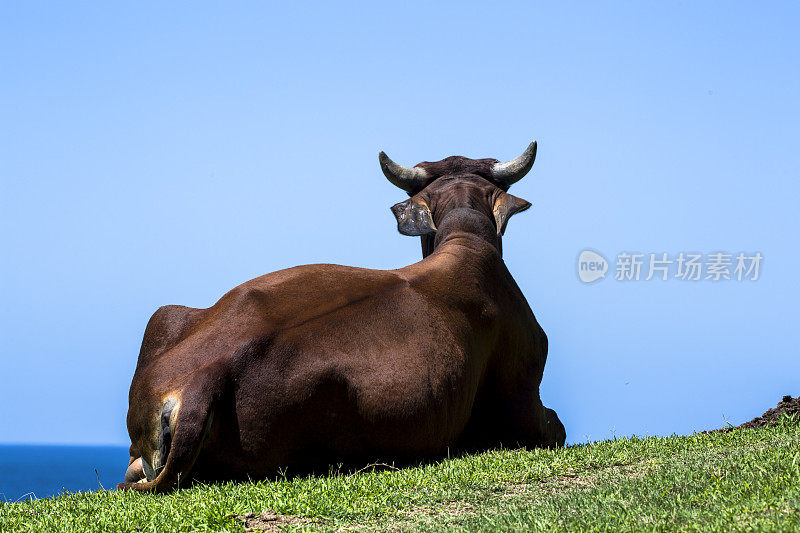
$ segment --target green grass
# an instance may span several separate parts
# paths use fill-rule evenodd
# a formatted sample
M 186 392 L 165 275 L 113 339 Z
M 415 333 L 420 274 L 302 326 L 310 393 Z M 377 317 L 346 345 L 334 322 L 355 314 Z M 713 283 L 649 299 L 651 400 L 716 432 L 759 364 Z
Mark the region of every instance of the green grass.
M 703 435 L 617 439 L 554 450 L 496 450 L 404 469 L 305 477 L 279 481 L 197 486 L 166 495 L 108 492 L 64 494 L 55 498 L 0 505 L 0 531 L 244 531 L 243 523 L 230 515 L 271 511 L 303 518 L 282 527 L 317 530 L 495 530 L 642 531 L 652 530 L 753 531 L 800 531 L 800 425 L 794 419 L 784 419 L 780 426 Z

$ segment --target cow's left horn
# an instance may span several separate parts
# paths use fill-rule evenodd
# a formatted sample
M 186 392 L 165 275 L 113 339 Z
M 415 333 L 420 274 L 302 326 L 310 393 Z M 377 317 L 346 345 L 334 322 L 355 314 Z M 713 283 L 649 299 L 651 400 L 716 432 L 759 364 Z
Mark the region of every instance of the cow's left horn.
M 426 184 L 428 176 L 424 169 L 415 167 L 411 168 L 402 166 L 392 161 L 382 150 L 379 154 L 379 160 L 382 171 L 388 180 L 394 185 L 412 195 L 420 191 Z
M 534 140 L 528 147 L 523 154 L 516 158 L 503 163 L 497 163 L 493 166 L 492 171 L 493 178 L 503 186 L 507 188 L 524 177 L 531 169 L 535 159 L 537 150 L 537 144 Z

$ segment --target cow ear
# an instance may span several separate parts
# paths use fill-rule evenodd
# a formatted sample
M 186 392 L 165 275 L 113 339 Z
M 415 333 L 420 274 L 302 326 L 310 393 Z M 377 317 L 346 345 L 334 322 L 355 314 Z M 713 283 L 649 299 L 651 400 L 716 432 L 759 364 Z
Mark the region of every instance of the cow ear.
M 504 192 L 501 192 L 495 201 L 493 209 L 498 236 L 502 236 L 504 232 L 509 219 L 512 215 L 530 208 L 532 204 L 527 201 Z
M 414 197 L 390 207 L 397 220 L 399 232 L 404 235 L 415 236 L 419 236 L 431 234 L 436 232 L 436 227 L 434 223 L 431 211 L 426 202 L 420 199 Z

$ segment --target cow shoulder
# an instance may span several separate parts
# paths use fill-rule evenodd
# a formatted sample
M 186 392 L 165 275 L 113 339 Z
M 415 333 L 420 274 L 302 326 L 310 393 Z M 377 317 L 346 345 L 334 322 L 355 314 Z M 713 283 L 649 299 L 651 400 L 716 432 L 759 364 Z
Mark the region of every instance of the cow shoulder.
M 151 317 L 146 327 L 141 347 L 137 366 L 142 367 L 154 358 L 162 354 L 174 346 L 184 338 L 189 327 L 196 319 L 198 315 L 202 310 L 179 305 L 167 305 L 159 308 Z

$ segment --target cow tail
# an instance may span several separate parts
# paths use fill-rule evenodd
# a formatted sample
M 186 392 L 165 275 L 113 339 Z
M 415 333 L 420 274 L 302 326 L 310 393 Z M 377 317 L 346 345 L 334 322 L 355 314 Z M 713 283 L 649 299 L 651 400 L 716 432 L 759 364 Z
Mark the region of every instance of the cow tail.
M 202 449 L 203 443 L 213 421 L 214 406 L 223 392 L 227 376 L 218 365 L 209 365 L 196 371 L 182 391 L 178 405 L 174 408 L 178 409 L 174 430 L 168 437 L 169 441 L 165 450 L 167 458 L 163 468 L 153 480 L 144 482 L 118 484 L 117 490 L 126 490 L 167 492 L 182 486 L 187 486 L 190 478 L 191 471 Z

